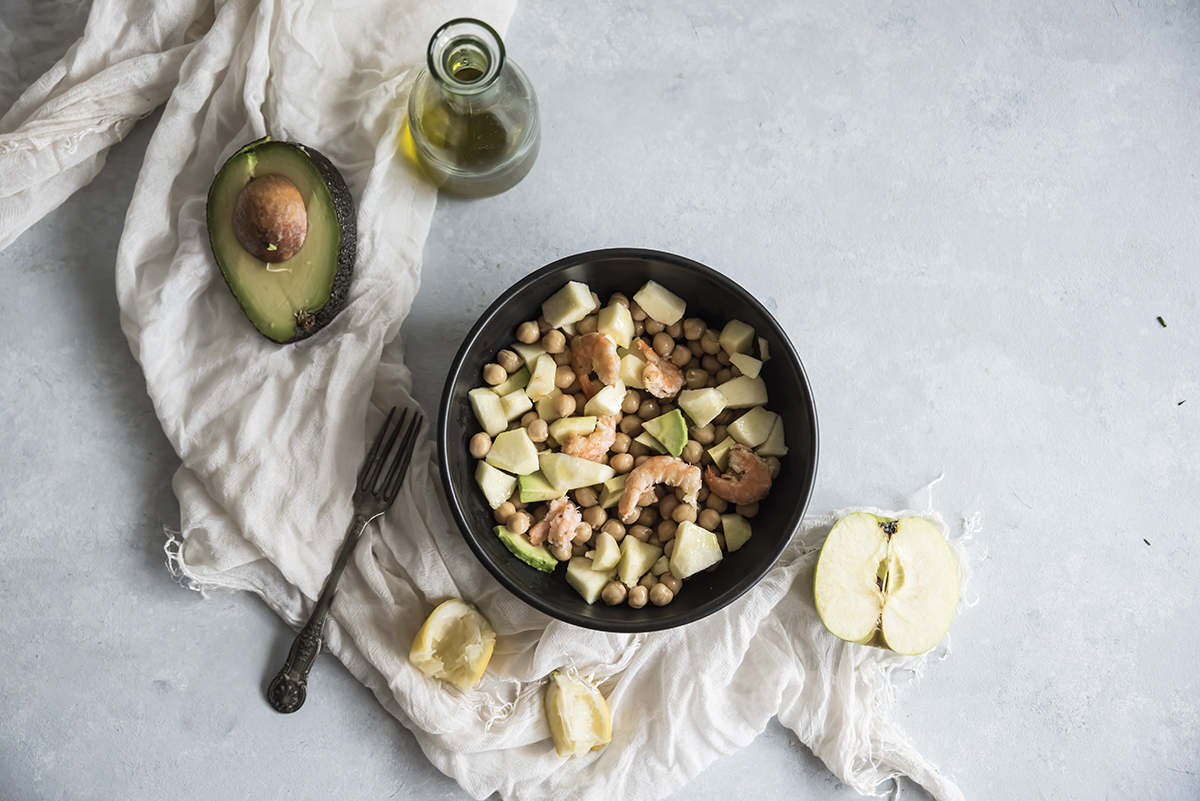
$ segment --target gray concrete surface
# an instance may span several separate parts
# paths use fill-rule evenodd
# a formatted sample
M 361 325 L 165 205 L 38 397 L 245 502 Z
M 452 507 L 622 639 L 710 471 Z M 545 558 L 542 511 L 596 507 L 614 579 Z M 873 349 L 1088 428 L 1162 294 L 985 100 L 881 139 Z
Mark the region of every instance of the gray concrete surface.
M 567 3 L 521 0 L 506 42 L 541 92 L 545 129 L 541 160 L 523 184 L 497 199 L 439 202 L 416 306 L 402 330 L 422 405 L 433 410 L 448 363 L 473 316 L 514 279 L 562 255 L 603 246 L 643 246 L 679 252 L 728 273 L 763 298 L 789 332 L 807 366 L 818 401 L 823 449 L 812 512 L 856 504 L 896 506 L 941 473 L 934 504 L 950 520 L 982 512 L 983 530 L 970 545 L 978 604 L 961 612 L 951 631 L 949 658 L 932 662 L 920 682 L 900 676 L 895 714 L 916 743 L 974 799 L 1200 798 L 1200 648 L 1195 506 L 1200 490 L 1200 236 L 1198 221 L 1200 17 L 1194 3 L 807 3 Z M 284 655 L 291 632 L 251 596 L 199 596 L 174 584 L 164 565 L 163 529 L 179 522 L 169 482 L 176 465 L 118 326 L 112 267 L 126 208 L 156 116 L 148 117 L 114 151 L 99 178 L 0 254 L 0 636 L 0 799 L 219 798 L 466 798 L 460 788 L 429 765 L 413 740 L 333 659 L 320 660 L 304 714 L 280 718 L 262 702 L 262 684 Z M 773 723 L 749 748 L 714 763 L 674 799 L 854 798 L 788 731 Z M 80 34 L 85 17 L 71 8 L 10 1 L 0 24 L 0 105 L 5 107 Z

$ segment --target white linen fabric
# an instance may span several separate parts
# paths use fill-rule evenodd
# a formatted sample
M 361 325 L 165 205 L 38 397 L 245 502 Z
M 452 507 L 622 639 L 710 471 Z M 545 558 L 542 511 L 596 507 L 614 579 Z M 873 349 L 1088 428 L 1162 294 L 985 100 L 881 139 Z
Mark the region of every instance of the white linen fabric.
M 351 516 L 350 492 L 367 443 L 392 405 L 413 406 L 397 332 L 418 291 L 420 258 L 437 194 L 396 155 L 404 105 L 432 30 L 449 18 L 474 15 L 505 31 L 516 0 L 286 2 L 282 0 L 95 0 L 83 38 L 0 119 L 0 248 L 94 177 L 106 154 L 139 117 L 166 103 L 139 177 L 118 253 L 116 282 L 124 329 L 164 429 L 183 462 L 173 483 L 181 505 L 182 533 L 168 542 L 172 568 L 194 588 L 225 587 L 255 592 L 292 626 L 302 625 L 317 598 Z M 658 798 L 683 785 L 719 756 L 747 745 L 776 714 L 844 782 L 867 794 L 895 776 L 908 775 L 943 801 L 962 797 L 956 786 L 920 755 L 890 718 L 893 669 L 920 670 L 925 657 L 908 658 L 836 640 L 823 629 L 812 602 L 812 571 L 819 543 L 838 513 L 807 519 L 782 558 L 756 588 L 724 611 L 681 629 L 642 635 L 599 634 L 553 620 L 520 603 L 481 567 L 453 527 L 438 483 L 433 446 L 424 438 L 397 504 L 365 533 L 342 580 L 326 631 L 326 645 L 414 735 L 431 761 L 476 798 L 537 799 Z M 314 146 L 339 167 L 358 205 L 358 259 L 347 307 L 326 330 L 299 344 L 278 347 L 252 330 L 212 262 L 205 227 L 205 193 L 219 165 L 240 146 L 265 134 Z M 475 602 L 498 630 L 497 649 L 482 683 L 466 692 L 428 678 L 409 664 L 406 653 L 417 628 L 433 606 L 451 596 Z M 547 673 L 563 666 L 599 681 L 613 714 L 613 741 L 585 759 L 562 760 L 554 752 L 541 703 Z M 967 565 L 962 547 L 954 544 L 966 587 Z

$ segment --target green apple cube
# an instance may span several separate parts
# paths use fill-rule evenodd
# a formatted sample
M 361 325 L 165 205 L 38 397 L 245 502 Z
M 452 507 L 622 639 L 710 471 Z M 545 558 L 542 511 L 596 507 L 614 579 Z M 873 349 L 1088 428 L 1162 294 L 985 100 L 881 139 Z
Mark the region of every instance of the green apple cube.
M 768 343 L 766 339 L 762 337 L 758 337 L 757 339 L 759 350 L 759 360 L 764 363 L 770 359 L 770 355 Z
M 755 339 L 755 335 L 753 327 L 739 320 L 731 320 L 723 329 L 719 337 L 719 343 L 722 349 L 731 356 L 735 353 L 747 353 Z
M 607 509 L 617 505 L 623 493 L 628 474 L 620 474 L 602 483 L 602 489 L 599 498 L 599 504 L 602 509 Z
M 573 436 L 588 436 L 595 430 L 597 419 L 594 415 L 561 418 L 549 424 L 549 434 L 561 445 Z
M 678 526 L 670 562 L 671 573 L 678 579 L 684 579 L 721 561 L 723 554 L 715 533 L 685 520 Z
M 736 366 L 743 375 L 752 378 L 757 378 L 762 368 L 763 362 L 753 357 L 743 353 L 730 354 L 730 361 L 732 365 Z
M 715 388 L 710 388 L 682 390 L 679 394 L 677 400 L 678 404 L 697 427 L 702 427 L 710 423 L 727 405 L 727 398 Z
M 725 408 L 735 409 L 766 405 L 768 398 L 765 383 L 761 377 L 753 378 L 746 376 L 739 376 L 715 388 L 726 400 Z
M 750 538 L 752 531 L 749 521 L 737 514 L 727 514 L 721 515 L 722 529 L 725 539 L 727 552 L 735 552 Z
M 650 573 L 655 576 L 660 576 L 664 573 L 669 571 L 669 557 L 665 555 L 659 557 L 659 558 L 650 569 Z
M 614 571 L 599 571 L 594 569 L 592 560 L 584 556 L 572 558 L 568 563 L 566 574 L 566 580 L 581 596 L 589 605 L 596 602 L 604 588 L 612 578 Z
M 638 389 L 644 388 L 643 377 L 643 372 L 647 363 L 635 355 L 631 353 L 621 357 L 620 364 L 620 380 L 627 387 Z
M 522 503 L 537 503 L 555 499 L 565 496 L 565 491 L 554 489 L 549 483 L 542 472 L 539 470 L 532 473 L 517 477 L 518 486 Z
M 555 377 L 558 366 L 551 355 L 543 353 L 534 361 L 531 378 L 524 391 L 530 400 L 537 401 L 547 396 L 556 388 Z
M 756 453 L 760 456 L 765 457 L 769 456 L 782 457 L 789 453 L 785 441 L 784 426 L 782 418 L 777 417 L 768 436 L 764 442 L 757 448 Z
M 730 449 L 736 442 L 731 436 L 727 436 L 722 442 L 709 448 L 708 453 L 721 472 L 726 471 L 728 464 L 728 454 Z
M 682 414 L 677 408 L 670 412 L 645 422 L 643 426 L 645 431 L 661 444 L 665 451 L 676 457 L 680 457 L 688 439 L 687 426 Z
M 561 417 L 554 408 L 554 400 L 562 394 L 557 387 L 547 395 L 535 402 L 535 409 L 539 417 L 545 422 L 550 423 L 557 420 Z
M 522 358 L 524 365 L 528 367 L 532 365 L 538 357 L 546 352 L 539 340 L 531 344 L 516 342 L 510 345 L 508 349 L 516 353 Z
M 644 543 L 632 536 L 626 536 L 621 542 L 620 546 L 621 556 L 616 568 L 618 580 L 632 589 L 638 582 L 664 553 L 661 547 Z
M 653 436 L 644 430 L 643 432 L 633 439 L 638 442 L 644 445 L 656 454 L 663 455 L 668 453 L 667 448 Z
M 776 413 L 768 411 L 763 407 L 757 406 L 744 414 L 727 427 L 728 433 L 735 441 L 749 448 L 756 448 L 764 443 L 767 439 L 779 417 Z
M 634 333 L 634 324 L 630 311 L 623 305 L 619 303 L 612 303 L 598 312 L 597 327 L 598 332 L 609 337 L 620 347 L 629 349 Z
M 518 428 L 497 434 L 486 457 L 486 462 L 496 468 L 512 474 L 525 475 L 539 470 L 538 453 L 534 444 L 530 439 L 525 429 Z
M 682 319 L 686 308 L 686 303 L 679 297 L 651 279 L 632 298 L 647 314 L 650 318 L 668 326 Z
M 501 397 L 517 390 L 523 389 L 528 383 L 530 379 L 530 372 L 527 367 L 522 366 L 518 371 L 509 376 L 507 380 L 491 388 L 496 395 Z
M 469 391 L 468 395 L 472 408 L 479 423 L 489 436 L 495 436 L 507 428 L 508 422 L 500 398 L 492 392 L 490 388 L 480 387 Z
M 599 463 L 557 452 L 545 451 L 537 455 L 541 470 L 552 487 L 563 491 L 600 484 L 612 478 L 615 474 L 613 468 Z
M 553 329 L 580 321 L 593 310 L 594 306 L 589 287 L 583 283 L 571 281 L 542 304 L 542 314 Z
M 586 402 L 583 412 L 586 415 L 603 416 L 616 416 L 621 410 L 621 406 L 627 391 L 622 383 L 611 386 L 605 386 Z
M 592 569 L 602 572 L 605 572 L 616 568 L 622 554 L 619 546 L 614 537 L 607 532 L 601 531 L 596 538 L 595 549 L 587 554 L 593 561 Z
M 507 394 L 500 398 L 503 410 L 508 422 L 514 421 L 533 409 L 533 403 L 523 389 L 519 389 Z
M 490 465 L 486 461 L 480 460 L 477 465 L 475 477 L 489 505 L 493 510 L 497 508 L 511 497 L 517 485 L 516 478 Z

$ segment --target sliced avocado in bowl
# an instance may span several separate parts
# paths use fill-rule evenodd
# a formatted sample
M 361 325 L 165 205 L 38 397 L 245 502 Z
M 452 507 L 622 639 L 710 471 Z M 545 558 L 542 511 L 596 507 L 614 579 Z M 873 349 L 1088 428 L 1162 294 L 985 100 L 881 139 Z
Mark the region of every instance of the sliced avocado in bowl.
M 207 225 L 213 254 L 225 280 L 249 320 L 262 335 L 278 343 L 296 342 L 317 332 L 333 319 L 346 302 L 356 254 L 356 221 L 353 200 L 340 172 L 319 152 L 305 145 L 263 138 L 245 145 L 225 162 L 211 184 L 207 202 Z

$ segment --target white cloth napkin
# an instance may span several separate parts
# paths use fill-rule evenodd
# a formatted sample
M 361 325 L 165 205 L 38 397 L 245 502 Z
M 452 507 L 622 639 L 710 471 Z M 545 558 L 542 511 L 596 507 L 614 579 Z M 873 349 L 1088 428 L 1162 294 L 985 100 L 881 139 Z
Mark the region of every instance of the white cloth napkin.
M 116 281 L 123 326 L 162 425 L 183 463 L 173 483 L 181 505 L 182 534 L 168 543 L 173 568 L 194 587 L 227 587 L 254 591 L 294 627 L 305 621 L 336 554 L 351 514 L 350 491 L 368 440 L 392 404 L 413 405 L 397 332 L 418 290 L 421 249 L 435 204 L 435 191 L 411 172 L 396 152 L 407 92 L 422 65 L 428 37 L 440 22 L 458 16 L 479 16 L 505 31 L 515 0 L 286 2 L 282 0 L 95 0 L 84 37 L 0 121 L 0 248 L 96 175 L 106 152 L 140 116 L 167 102 L 145 157 L 118 252 Z M 535 612 L 500 587 L 474 558 L 449 520 L 428 438 L 419 448 L 400 500 L 362 538 L 339 588 L 326 634 L 327 647 L 413 732 L 431 761 L 477 799 L 497 791 L 505 799 L 660 797 L 680 787 L 718 757 L 747 745 L 776 714 L 842 781 L 867 794 L 893 776 L 909 775 L 942 801 L 962 798 L 956 786 L 918 753 L 890 718 L 893 669 L 919 670 L 925 661 L 841 642 L 824 631 L 812 603 L 811 576 L 816 550 L 835 515 L 810 518 L 760 586 L 722 612 L 681 629 L 645 635 L 603 634 L 572 627 Z M 315 146 L 340 168 L 358 205 L 358 257 L 348 305 L 326 330 L 297 345 L 277 346 L 258 335 L 245 319 L 212 261 L 205 229 L 205 196 L 216 169 L 241 145 L 266 134 Z M 434 605 L 451 596 L 476 602 L 498 631 L 497 649 L 483 682 L 466 693 L 423 676 L 406 659 L 415 630 Z M 553 752 L 542 704 L 545 675 L 564 666 L 599 681 L 613 713 L 613 741 L 587 758 L 563 761 Z M 965 582 L 966 559 L 955 545 Z

